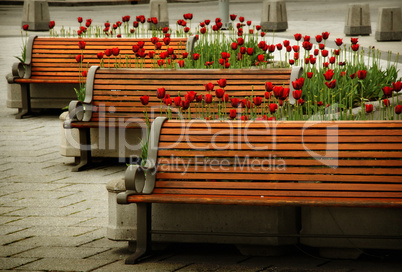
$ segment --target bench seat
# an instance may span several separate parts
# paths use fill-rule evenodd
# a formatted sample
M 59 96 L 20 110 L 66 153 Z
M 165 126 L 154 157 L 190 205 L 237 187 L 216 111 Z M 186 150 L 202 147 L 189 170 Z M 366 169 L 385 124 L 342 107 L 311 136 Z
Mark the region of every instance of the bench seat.
M 287 206 L 389 208 L 402 208 L 402 121 L 330 121 L 318 122 L 291 121 L 275 122 L 261 121 L 249 122 L 227 121 L 196 121 L 190 122 L 169 120 L 159 117 L 152 124 L 147 161 L 144 167 L 130 165 L 126 171 L 125 180 L 126 192 L 118 194 L 117 200 L 119 204 L 137 203 L 137 239 L 138 247 L 137 252 L 126 260 L 127 263 L 136 263 L 149 249 L 151 228 L 151 203 L 211 204 L 222 205 Z

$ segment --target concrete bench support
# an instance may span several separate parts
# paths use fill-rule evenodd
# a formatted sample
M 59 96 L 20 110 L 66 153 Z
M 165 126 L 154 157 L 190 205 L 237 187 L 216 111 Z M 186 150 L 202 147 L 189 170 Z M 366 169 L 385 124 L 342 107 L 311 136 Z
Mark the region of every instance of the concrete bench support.
M 223 23 L 222 29 L 228 29 L 231 23 L 229 21 L 229 0 L 219 0 L 219 18 L 223 19 L 222 20 L 222 25 Z
M 344 32 L 346 36 L 365 35 L 370 35 L 372 31 L 371 30 L 370 12 L 369 8 L 369 4 L 349 4 L 345 23 Z
M 167 27 L 169 26 L 169 19 L 168 14 L 167 1 L 165 0 L 151 0 L 150 3 L 150 17 L 156 17 L 158 20 L 158 24 L 156 25 L 152 24 L 154 23 L 150 23 L 150 28 L 154 28 L 156 27 L 157 29 Z
M 265 0 L 263 3 L 261 19 L 261 26 L 264 31 L 276 31 L 274 32 L 282 31 L 286 31 L 288 27 L 287 17 L 286 4 L 284 0 Z
M 380 8 L 379 11 L 377 27 L 375 34 L 375 39 L 378 41 L 401 41 L 402 37 L 402 30 L 401 23 L 402 25 L 401 14 L 401 8 Z
M 29 24 L 29 30 L 38 31 L 48 31 L 49 29 L 50 16 L 49 12 L 48 3 L 47 1 L 25 0 L 23 7 L 22 25 Z

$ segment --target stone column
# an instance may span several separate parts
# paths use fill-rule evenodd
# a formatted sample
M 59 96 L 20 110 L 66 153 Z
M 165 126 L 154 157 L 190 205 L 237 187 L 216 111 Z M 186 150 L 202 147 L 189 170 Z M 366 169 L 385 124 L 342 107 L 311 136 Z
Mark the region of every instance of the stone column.
M 346 21 L 344 29 L 345 36 L 366 35 L 371 35 L 371 28 L 370 13 L 369 4 L 348 4 L 348 12 L 346 17 Z
M 29 30 L 38 31 L 48 31 L 49 29 L 50 16 L 48 6 L 48 1 L 29 0 L 25 0 L 23 7 L 22 25 L 29 24 Z
M 228 29 L 230 24 L 229 19 L 229 0 L 219 0 L 219 19 L 220 17 L 222 21 L 221 21 L 223 25 L 222 29 Z
M 260 23 L 262 30 L 267 31 L 273 31 L 278 32 L 287 30 L 288 26 L 287 18 L 286 3 L 284 0 L 264 0 L 262 10 L 261 23 Z
M 401 8 L 380 8 L 379 10 L 377 28 L 375 34 L 375 39 L 378 41 L 402 41 L 402 33 Z
M 158 28 L 156 29 L 167 27 L 169 26 L 169 21 L 167 4 L 167 0 L 151 0 L 150 3 L 150 18 L 155 17 L 159 20 L 158 21 L 157 26 L 152 23 L 150 25 L 151 28 Z

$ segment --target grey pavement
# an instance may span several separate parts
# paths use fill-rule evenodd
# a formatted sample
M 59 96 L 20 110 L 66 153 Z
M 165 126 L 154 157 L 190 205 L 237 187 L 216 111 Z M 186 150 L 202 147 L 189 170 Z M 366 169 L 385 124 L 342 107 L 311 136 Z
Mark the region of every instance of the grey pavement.
M 108 181 L 124 176 L 125 165 L 108 161 L 104 161 L 95 168 L 79 173 L 72 173 L 73 158 L 62 157 L 59 152 L 61 124 L 58 118 L 59 112 L 46 112 L 36 117 L 19 120 L 15 119 L 16 110 L 5 106 L 7 87 L 5 78 L 20 51 L 20 24 L 22 13 L 22 5 L 0 5 L 0 144 L 0 270 L 31 271 L 302 271 L 401 271 L 402 264 L 394 257 L 401 253 L 389 252 L 369 252 L 357 260 L 332 260 L 319 257 L 316 252 L 308 248 L 295 248 L 294 252 L 278 257 L 244 257 L 230 245 L 173 245 L 159 252 L 144 263 L 134 266 L 124 265 L 124 259 L 130 254 L 127 242 L 111 241 L 105 238 L 107 222 L 107 192 L 105 186 Z M 331 31 L 331 39 L 344 38 L 343 27 L 347 1 L 288 1 L 289 30 L 276 36 L 288 39 L 298 32 L 314 36 L 324 31 Z M 148 4 L 136 5 L 86 6 L 73 7 L 57 6 L 50 7 L 51 18 L 56 21 L 57 26 L 76 27 L 76 17 L 81 16 L 92 19 L 99 25 L 107 19 L 111 22 L 121 20 L 121 15 L 148 15 Z M 208 1 L 196 3 L 169 3 L 170 22 L 174 24 L 184 13 L 193 12 L 195 22 L 218 17 L 217 2 Z M 232 1 L 230 11 L 257 21 L 260 15 L 261 1 Z M 373 34 L 367 37 L 360 37 L 360 43 L 365 46 L 373 45 L 383 51 L 401 52 L 401 42 L 376 43 Z M 399 6 L 401 1 L 368 1 L 372 9 L 372 27 L 374 33 L 378 6 Z M 38 35 L 48 35 L 40 31 Z

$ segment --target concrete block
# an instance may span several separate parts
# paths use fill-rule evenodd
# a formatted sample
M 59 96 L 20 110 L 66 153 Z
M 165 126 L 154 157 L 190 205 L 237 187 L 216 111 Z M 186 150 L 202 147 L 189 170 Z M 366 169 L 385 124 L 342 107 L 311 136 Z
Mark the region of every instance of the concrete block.
M 169 20 L 167 4 L 167 0 L 151 0 L 150 3 L 150 18 L 155 17 L 158 19 L 158 23 L 159 24 L 155 25 L 152 23 L 150 23 L 150 27 L 159 29 L 165 27 L 169 27 Z
M 378 16 L 377 28 L 375 34 L 375 39 L 378 41 L 402 41 L 402 28 L 401 23 L 402 25 L 401 14 L 401 8 L 380 8 Z
M 371 28 L 370 13 L 369 4 L 348 4 L 348 10 L 345 23 L 344 32 L 346 36 L 367 35 L 371 35 Z
M 23 13 L 21 26 L 28 24 L 29 26 L 29 30 L 36 31 L 49 31 L 50 13 L 49 15 L 48 1 L 30 0 L 25 0 L 23 7 Z
M 402 250 L 402 209 L 364 208 L 332 207 L 302 207 L 301 219 L 302 228 L 300 233 L 309 236 L 300 238 L 300 242 L 305 245 L 319 248 L 324 257 L 347 259 L 356 259 L 361 252 L 356 252 L 356 249 L 377 249 Z M 384 234 L 394 238 L 381 238 Z M 314 235 L 321 235 L 315 238 Z M 357 235 L 354 239 L 353 235 Z M 330 237 L 332 235 L 337 237 Z
M 222 29 L 228 29 L 231 24 L 229 21 L 229 0 L 219 0 L 218 4 L 219 10 L 219 18 L 221 18 L 223 26 L 222 25 Z
M 286 6 L 286 2 L 283 0 L 265 0 L 263 3 L 261 19 L 261 26 L 264 31 L 276 31 L 274 32 L 286 31 L 288 27 L 287 15 Z

